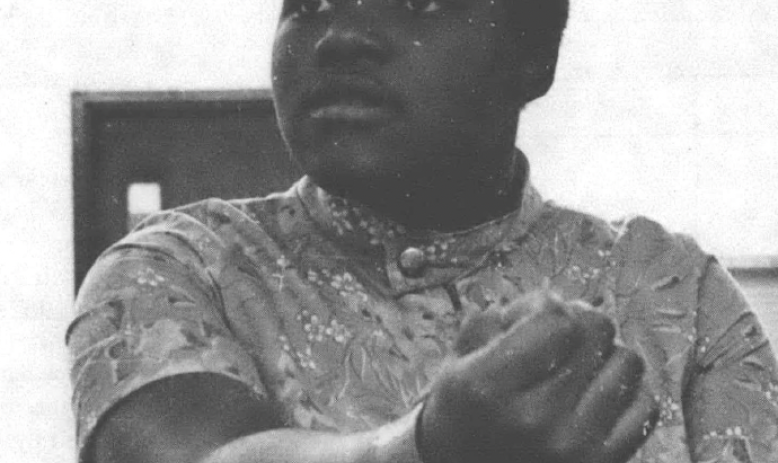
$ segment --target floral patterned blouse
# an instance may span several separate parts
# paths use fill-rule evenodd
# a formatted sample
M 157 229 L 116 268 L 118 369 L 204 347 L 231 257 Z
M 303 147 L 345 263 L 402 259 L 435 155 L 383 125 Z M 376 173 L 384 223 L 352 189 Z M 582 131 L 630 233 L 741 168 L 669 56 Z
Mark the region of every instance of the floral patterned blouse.
M 68 331 L 79 450 L 83 449 L 101 416 L 119 401 L 151 382 L 183 373 L 218 373 L 252 388 L 258 400 L 274 400 L 286 409 L 290 427 L 351 432 L 376 427 L 406 414 L 420 400 L 448 354 L 464 317 L 496 305 L 507 305 L 522 294 L 547 285 L 568 299 L 582 299 L 617 322 L 620 339 L 647 359 L 647 374 L 662 406 L 660 425 L 631 463 L 778 463 L 778 370 L 767 339 L 737 285 L 715 259 L 703 253 L 690 238 L 669 233 L 645 217 L 611 223 L 543 201 L 527 181 L 519 211 L 461 233 L 411 233 L 360 206 L 327 194 L 305 177 L 286 192 L 259 199 L 228 201 L 212 199 L 153 216 L 102 255 L 84 282 L 77 301 L 78 314 Z

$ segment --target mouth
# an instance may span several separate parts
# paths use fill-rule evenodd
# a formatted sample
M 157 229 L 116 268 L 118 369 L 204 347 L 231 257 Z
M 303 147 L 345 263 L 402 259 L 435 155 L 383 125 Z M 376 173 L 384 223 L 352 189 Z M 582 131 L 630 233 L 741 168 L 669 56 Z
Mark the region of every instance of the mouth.
M 306 114 L 313 119 L 324 122 L 337 122 L 366 125 L 381 123 L 389 120 L 396 116 L 400 109 L 399 101 L 387 90 L 381 86 L 369 81 L 349 79 L 345 81 L 328 82 L 316 87 L 303 98 L 303 108 Z

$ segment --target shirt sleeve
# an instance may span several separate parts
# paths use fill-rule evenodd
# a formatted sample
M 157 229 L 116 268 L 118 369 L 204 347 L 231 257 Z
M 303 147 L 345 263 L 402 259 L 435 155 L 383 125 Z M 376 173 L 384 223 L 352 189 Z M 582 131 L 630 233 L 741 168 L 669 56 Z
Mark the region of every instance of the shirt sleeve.
M 152 382 L 177 375 L 203 373 L 223 375 L 245 385 L 259 400 L 266 395 L 254 363 L 232 336 L 224 319 L 219 290 L 211 276 L 213 261 L 217 260 L 219 243 L 207 228 L 189 216 L 171 212 L 130 235 L 101 256 L 85 279 L 76 302 L 77 316 L 68 329 L 67 340 L 72 362 L 73 406 L 77 422 L 77 442 L 79 454 L 83 457 L 85 445 L 103 415 L 122 399 Z
M 695 357 L 690 375 L 686 407 L 690 444 L 694 461 L 709 463 L 719 462 L 760 463 L 778 462 L 778 371 L 773 353 L 764 331 L 734 279 L 712 258 L 701 282 L 697 327 L 697 341 Z

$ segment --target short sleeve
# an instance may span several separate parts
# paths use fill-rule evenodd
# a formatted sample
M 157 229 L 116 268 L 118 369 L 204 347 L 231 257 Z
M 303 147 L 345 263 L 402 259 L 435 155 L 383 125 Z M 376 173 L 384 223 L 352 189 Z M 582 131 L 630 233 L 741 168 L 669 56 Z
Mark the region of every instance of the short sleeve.
M 764 331 L 736 282 L 715 260 L 711 259 L 701 282 L 697 326 L 697 342 L 685 408 L 688 413 L 687 425 L 694 461 L 707 462 L 770 463 L 778 461 L 778 370 L 774 356 Z
M 72 362 L 73 406 L 77 422 L 77 443 L 80 454 L 102 416 L 123 398 L 154 381 L 182 374 L 207 373 L 224 375 L 247 386 L 260 400 L 265 393 L 254 363 L 233 337 L 223 317 L 219 291 L 210 275 L 211 261 L 219 242 L 208 236 L 209 231 L 190 217 L 180 213 L 170 213 L 157 219 L 154 224 L 138 230 L 110 249 L 100 257 L 85 279 L 76 302 L 77 316 L 68 329 L 67 340 Z

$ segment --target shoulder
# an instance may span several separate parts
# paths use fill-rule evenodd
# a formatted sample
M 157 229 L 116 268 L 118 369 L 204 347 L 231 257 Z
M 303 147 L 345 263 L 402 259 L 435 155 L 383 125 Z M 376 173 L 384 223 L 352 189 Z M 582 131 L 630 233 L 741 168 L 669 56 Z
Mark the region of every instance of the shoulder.
M 232 199 L 210 198 L 157 213 L 147 218 L 133 231 L 136 232 L 156 227 L 186 228 L 190 224 L 197 223 L 211 230 L 216 230 L 227 225 L 238 226 L 253 223 L 266 227 L 273 228 L 276 222 L 282 219 L 283 214 L 293 209 L 299 209 L 302 207 L 295 185 L 286 191 L 274 193 L 263 197 L 239 199 Z
M 188 204 L 154 214 L 146 218 L 120 242 L 119 246 L 134 242 L 167 241 L 174 239 L 187 243 L 201 250 L 223 246 L 230 247 L 232 242 L 250 241 L 283 240 L 308 225 L 307 216 L 294 184 L 288 191 L 275 193 L 263 197 L 229 200 L 217 198 L 211 198 Z
M 218 274 L 225 267 L 243 260 L 243 256 L 273 260 L 277 250 L 295 241 L 295 236 L 304 236 L 307 229 L 311 228 L 307 214 L 303 213 L 301 203 L 293 187 L 289 191 L 269 195 L 265 197 L 235 200 L 212 198 L 155 213 L 147 217 L 127 235 L 104 251 L 87 274 L 79 294 L 85 294 L 84 287 L 99 283 L 100 288 L 116 280 L 117 273 L 127 273 L 126 266 L 138 267 L 138 272 L 152 265 L 164 265 L 175 271 L 197 276 L 198 281 L 208 283 L 214 273 Z
M 610 221 L 593 215 L 546 202 L 529 238 L 529 247 L 544 261 L 550 261 L 556 275 L 568 267 L 573 269 L 572 277 L 580 273 L 590 276 L 585 287 L 595 284 L 612 306 L 619 306 L 617 312 L 630 319 L 634 315 L 641 319 L 648 313 L 659 312 L 669 305 L 691 317 L 699 303 L 700 290 L 712 257 L 703 251 L 693 238 L 670 230 L 655 220 L 642 216 L 636 216 Z
M 688 292 L 688 298 L 696 300 L 700 285 L 712 256 L 703 251 L 695 240 L 690 236 L 670 231 L 658 222 L 642 216 L 638 216 L 611 223 L 615 233 L 612 257 L 619 274 L 618 290 L 623 291 L 642 289 L 660 294 L 677 286 L 683 286 Z
M 544 234 L 568 234 L 582 247 L 593 246 L 601 248 L 606 251 L 622 266 L 640 265 L 644 267 L 659 264 L 679 264 L 684 260 L 699 266 L 705 265 L 710 256 L 702 250 L 694 238 L 686 234 L 674 232 L 657 221 L 645 216 L 637 215 L 611 220 L 607 220 L 592 214 L 561 206 L 549 201 L 544 206 L 536 227 L 537 231 Z

